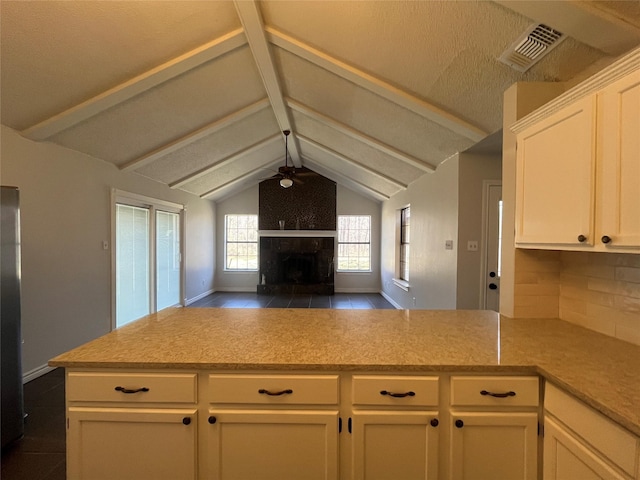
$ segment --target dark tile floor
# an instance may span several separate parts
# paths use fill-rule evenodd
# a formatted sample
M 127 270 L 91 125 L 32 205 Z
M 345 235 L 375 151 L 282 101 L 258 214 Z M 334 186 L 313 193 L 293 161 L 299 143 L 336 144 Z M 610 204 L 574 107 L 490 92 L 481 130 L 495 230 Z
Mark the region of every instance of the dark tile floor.
M 24 437 L 11 444 L 2 450 L 1 475 L 2 480 L 64 480 L 66 476 L 65 439 L 64 369 L 56 369 L 24 385 L 24 403 L 26 416 Z
M 25 411 L 27 415 L 24 437 L 2 450 L 1 480 L 65 480 L 66 473 L 65 442 L 64 369 L 58 368 L 24 385 Z M 348 294 L 342 293 L 331 296 L 315 295 L 258 295 L 254 293 L 239 293 L 217 292 L 189 305 L 193 307 L 245 308 L 322 308 L 345 309 L 392 309 L 395 307 L 379 294 Z
M 337 293 L 333 295 L 300 294 L 280 295 L 260 295 L 256 293 L 246 292 L 239 293 L 231 292 L 216 292 L 189 305 L 191 307 L 243 308 L 320 308 L 343 309 L 394 309 L 395 307 L 382 296 L 375 293 Z

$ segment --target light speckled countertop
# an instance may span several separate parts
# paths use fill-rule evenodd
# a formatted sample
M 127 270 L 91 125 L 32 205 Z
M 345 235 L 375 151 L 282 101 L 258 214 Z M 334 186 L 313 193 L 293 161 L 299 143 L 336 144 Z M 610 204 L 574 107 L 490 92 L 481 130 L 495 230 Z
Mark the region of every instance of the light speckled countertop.
M 538 373 L 640 436 L 640 347 L 555 319 L 508 319 L 490 311 L 267 309 L 176 308 L 151 315 L 52 359 L 49 366 L 73 368 L 141 368 L 227 370 L 315 370 L 425 372 L 509 372 Z

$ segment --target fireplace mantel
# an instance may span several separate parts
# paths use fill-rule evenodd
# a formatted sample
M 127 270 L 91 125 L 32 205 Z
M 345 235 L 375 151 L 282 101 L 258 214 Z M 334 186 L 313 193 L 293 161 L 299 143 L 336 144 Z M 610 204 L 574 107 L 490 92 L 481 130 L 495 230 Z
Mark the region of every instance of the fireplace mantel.
M 259 237 L 336 237 L 338 232 L 331 230 L 286 230 L 259 230 L 258 233 Z

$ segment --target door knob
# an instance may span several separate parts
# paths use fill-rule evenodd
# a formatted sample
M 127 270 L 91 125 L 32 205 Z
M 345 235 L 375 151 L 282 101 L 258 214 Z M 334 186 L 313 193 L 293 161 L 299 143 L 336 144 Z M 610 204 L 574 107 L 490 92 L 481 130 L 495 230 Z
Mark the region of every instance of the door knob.
M 489 285 L 489 289 L 494 290 L 495 290 L 499 287 L 494 283 L 490 283 Z

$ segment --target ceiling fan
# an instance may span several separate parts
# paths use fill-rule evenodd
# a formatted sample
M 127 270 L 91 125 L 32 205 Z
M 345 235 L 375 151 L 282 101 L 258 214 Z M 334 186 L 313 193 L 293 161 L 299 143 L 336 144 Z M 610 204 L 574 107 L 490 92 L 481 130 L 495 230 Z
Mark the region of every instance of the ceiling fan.
M 289 188 L 294 185 L 294 183 L 302 184 L 304 183 L 299 177 L 311 172 L 303 168 L 302 171 L 296 172 L 296 168 L 293 164 L 289 165 L 288 138 L 291 132 L 290 130 L 285 130 L 282 132 L 285 136 L 285 164 L 279 167 L 277 174 L 268 179 L 279 179 L 279 185 L 283 188 Z

